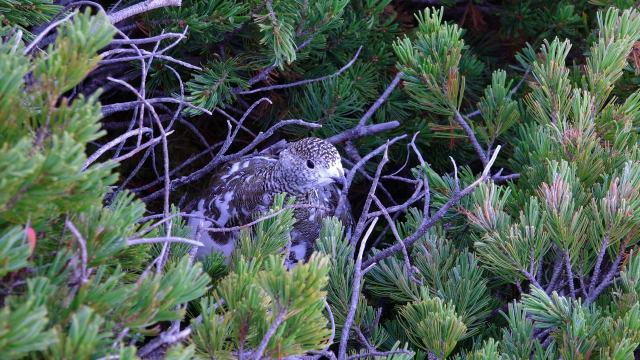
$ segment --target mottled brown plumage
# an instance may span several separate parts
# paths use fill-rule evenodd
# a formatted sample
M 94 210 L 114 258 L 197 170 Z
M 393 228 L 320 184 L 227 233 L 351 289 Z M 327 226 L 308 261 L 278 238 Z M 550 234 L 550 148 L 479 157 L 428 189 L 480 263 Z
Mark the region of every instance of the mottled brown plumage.
M 188 223 L 194 230 L 199 224 L 203 227 L 226 227 L 248 223 L 258 214 L 266 212 L 273 203 L 274 196 L 281 193 L 296 197 L 296 203 L 317 205 L 326 209 L 314 208 L 298 208 L 293 212 L 296 220 L 292 234 L 292 252 L 297 260 L 307 258 L 320 231 L 323 218 L 334 214 L 339 198 L 338 184 L 344 180 L 344 174 L 339 154 L 332 144 L 317 138 L 306 138 L 292 144 L 276 156 L 251 155 L 223 165 L 212 177 L 210 183 L 205 192 L 197 200 L 197 209 L 194 213 L 215 220 L 215 222 L 192 219 Z M 223 252 L 227 258 L 233 249 L 237 234 L 229 233 L 209 233 L 200 238 L 206 245 L 199 249 L 198 255 L 208 255 L 212 249 Z

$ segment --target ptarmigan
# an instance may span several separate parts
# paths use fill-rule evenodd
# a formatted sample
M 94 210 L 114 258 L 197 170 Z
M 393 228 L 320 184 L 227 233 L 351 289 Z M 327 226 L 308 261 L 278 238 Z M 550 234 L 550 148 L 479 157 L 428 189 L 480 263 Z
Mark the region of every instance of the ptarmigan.
M 265 213 L 272 204 L 275 195 L 285 193 L 289 196 L 296 196 L 296 203 L 317 205 L 327 210 L 316 208 L 296 208 L 293 213 L 296 220 L 291 236 L 291 255 L 296 261 L 307 259 L 313 248 L 313 243 L 318 236 L 322 222 L 322 218 L 334 215 L 340 194 L 338 184 L 344 183 L 344 173 L 339 153 L 331 143 L 317 138 L 305 138 L 290 145 L 276 156 L 260 155 L 250 155 L 223 165 L 212 178 L 210 185 L 198 200 L 197 209 L 192 214 L 206 217 L 216 222 L 190 217 L 189 224 L 195 236 L 196 227 L 226 227 L 247 223 L 255 219 L 256 214 Z M 234 242 L 238 234 L 213 232 L 201 234 L 199 238 L 205 245 L 198 249 L 198 257 L 206 256 L 213 250 L 221 252 L 228 258 L 234 248 Z

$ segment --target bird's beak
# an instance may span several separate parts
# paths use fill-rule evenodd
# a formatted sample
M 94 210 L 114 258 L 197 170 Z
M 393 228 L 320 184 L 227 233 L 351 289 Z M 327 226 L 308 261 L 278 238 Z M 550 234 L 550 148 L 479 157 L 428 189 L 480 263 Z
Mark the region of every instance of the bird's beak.
M 331 178 L 338 186 L 338 187 L 342 189 L 345 185 L 346 183 L 346 179 L 344 174 L 344 170 L 341 168 L 340 168 L 337 175 L 331 176 Z
M 345 178 L 344 171 L 342 166 L 336 166 L 328 169 L 323 169 L 320 174 L 319 185 L 323 185 L 322 186 L 334 183 L 338 184 L 339 187 L 345 184 Z

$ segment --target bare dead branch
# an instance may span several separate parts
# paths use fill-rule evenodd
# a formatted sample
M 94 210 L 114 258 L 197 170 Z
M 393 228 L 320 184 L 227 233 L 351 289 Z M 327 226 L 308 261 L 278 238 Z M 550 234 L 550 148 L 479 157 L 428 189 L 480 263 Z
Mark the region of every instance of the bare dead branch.
M 96 360 L 111 360 L 120 359 L 120 355 L 109 355 L 107 356 L 101 357 Z
M 397 205 L 396 201 L 395 200 L 389 190 L 381 183 L 380 184 L 379 182 L 378 187 L 393 204 Z M 360 168 L 356 170 L 369 181 L 373 181 L 374 179 L 372 176 L 367 173 L 364 169 Z M 345 158 L 341 159 L 350 166 L 353 167 L 355 164 L 349 160 Z M 380 177 L 383 178 L 385 177 Z
M 296 82 L 285 84 L 274 85 L 251 90 L 239 91 L 235 93 L 241 95 L 251 94 L 255 93 L 286 88 L 298 86 L 320 81 L 326 80 L 337 76 L 353 65 L 353 64 L 357 59 L 362 49 L 362 46 L 360 46 L 351 60 L 336 72 L 332 74 L 317 78 L 298 81 Z
M 368 352 L 372 353 L 377 351 L 369 342 L 358 326 L 354 326 L 353 329 L 357 336 L 361 344 L 366 348 Z
M 528 66 L 520 80 L 516 86 L 510 91 L 509 96 L 513 96 L 521 86 L 522 86 L 526 79 L 528 75 L 531 71 L 532 70 L 532 66 Z
M 213 145 L 199 153 L 191 157 L 183 162 L 178 166 L 175 169 L 171 170 L 170 175 L 172 176 L 174 175 L 185 167 L 211 151 L 212 150 L 222 145 L 222 141 Z M 161 177 L 145 185 L 139 187 L 128 189 L 133 192 L 140 192 L 150 188 L 164 181 L 164 177 Z
M 135 39 L 115 39 L 110 43 L 113 45 L 129 45 L 134 44 L 138 45 L 150 43 L 167 39 L 173 38 L 177 38 L 181 40 L 187 37 L 184 33 L 165 33 L 160 35 L 145 38 Z
M 73 224 L 70 220 L 66 220 L 65 225 L 72 233 L 78 242 L 81 252 L 80 256 L 81 260 L 81 276 L 80 281 L 82 285 L 88 281 L 88 274 L 87 270 L 88 262 L 88 255 L 87 251 L 86 242 L 83 236 Z
M 426 174 L 423 174 L 423 180 L 424 196 L 423 213 L 425 217 L 430 217 L 430 207 L 431 197 L 430 186 L 428 178 Z M 418 149 L 416 145 L 415 141 L 419 133 L 417 131 L 413 137 L 409 145 L 411 147 L 418 158 L 421 168 L 426 169 L 426 163 L 421 153 Z
M 111 160 L 115 162 L 120 162 L 133 156 L 139 152 L 150 146 L 152 146 L 156 144 L 162 140 L 162 136 L 160 136 L 152 139 L 145 143 L 138 146 L 129 152 L 113 159 Z M 171 135 L 175 131 L 170 131 L 166 133 L 167 136 Z M 98 168 L 104 165 L 100 164 L 97 168 Z
M 155 237 L 151 238 L 147 238 L 131 239 L 127 241 L 127 246 L 132 246 L 141 244 L 162 243 L 184 243 L 197 246 L 203 246 L 202 243 L 191 239 L 180 237 Z
M 124 102 L 105 105 L 101 106 L 101 111 L 104 116 L 107 116 L 119 112 L 127 111 L 132 109 L 143 104 L 143 101 L 139 100 L 134 101 Z M 167 97 L 160 98 L 153 98 L 147 99 L 147 102 L 151 104 L 158 103 L 175 103 L 183 105 L 210 115 L 213 115 L 210 111 L 206 109 L 192 104 L 188 102 L 173 98 Z
M 258 82 L 265 80 L 273 70 L 278 66 L 274 63 L 250 79 L 248 81 L 248 85 L 251 86 Z M 310 44 L 313 38 L 311 37 L 296 47 L 295 51 L 298 52 L 302 49 Z M 236 94 L 242 89 L 237 88 L 232 91 Z
M 102 65 L 106 64 L 110 64 L 120 62 L 125 62 L 155 58 L 158 58 L 172 62 L 190 69 L 195 70 L 202 70 L 202 68 L 188 63 L 174 58 L 170 56 L 166 55 L 160 55 L 149 53 L 144 50 L 141 51 L 145 53 L 144 55 L 123 57 L 116 58 L 112 59 L 102 60 L 99 63 Z
M 123 142 L 129 138 L 133 136 L 138 135 L 145 133 L 151 132 L 151 129 L 147 127 L 143 127 L 138 129 L 129 131 L 119 136 L 105 144 L 93 153 L 85 162 L 81 167 L 81 171 L 83 171 L 94 162 L 103 154 L 110 149 L 119 144 Z
M 184 107 L 187 103 L 184 99 L 185 99 L 185 93 L 184 84 L 182 79 L 179 73 L 174 68 L 169 65 L 165 65 L 175 76 L 178 81 L 180 90 L 180 102 L 177 109 L 174 113 L 174 115 L 169 123 L 167 129 L 171 129 L 177 118 L 183 119 L 180 117 Z M 210 147 L 206 139 L 204 142 L 206 147 Z
M 355 265 L 352 291 L 350 305 L 343 327 L 340 340 L 338 359 L 342 360 L 347 358 L 346 353 L 347 343 L 349 339 L 350 329 L 352 325 L 355 315 L 359 298 L 363 274 L 362 268 L 363 254 L 366 243 L 377 222 L 378 218 L 374 218 L 370 225 L 361 242 Z
M 119 185 L 116 191 L 114 191 L 114 194 L 116 194 L 123 190 L 133 178 L 133 177 L 137 175 L 141 168 L 148 158 L 152 150 L 150 147 L 144 154 L 141 159 L 135 167 L 129 174 L 125 180 Z
M 39 33 L 36 37 L 25 49 L 23 53 L 25 55 L 29 54 L 42 39 L 50 32 L 55 28 L 77 14 L 77 11 L 74 11 L 63 18 L 48 25 L 44 30 Z
M 286 315 L 287 307 L 280 308 L 278 307 L 278 314 L 273 322 L 265 334 L 265 335 L 261 341 L 258 348 L 255 353 L 254 358 L 256 360 L 260 360 L 267 346 L 269 341 L 274 334 L 277 329 L 280 325 L 285 319 Z
M 372 158 L 380 153 L 386 149 L 394 143 L 406 137 L 406 135 L 402 135 L 397 137 L 396 137 L 384 144 L 375 149 L 371 152 L 365 156 L 361 158 L 361 160 L 356 163 L 348 173 L 346 177 L 345 182 L 338 201 L 337 209 L 345 209 L 346 200 L 348 202 L 347 196 L 348 192 L 357 172 L 357 170 L 363 166 L 367 162 Z M 357 241 L 358 236 L 352 236 L 351 244 L 354 245 L 354 241 Z M 341 214 L 336 213 L 336 216 L 340 216 Z M 364 225 L 360 225 L 361 228 Z M 355 231 L 353 235 L 356 235 Z M 356 227 L 357 232 L 358 227 Z M 361 235 L 361 229 L 360 232 Z
M 157 262 L 159 261 L 159 257 L 156 257 L 145 269 L 138 279 L 136 281 L 136 285 L 140 285 L 144 279 L 148 276 L 151 271 L 152 268 L 156 266 Z
M 456 121 L 463 129 L 466 133 L 473 147 L 480 159 L 484 167 L 486 167 L 488 161 L 486 152 L 484 151 L 479 143 L 475 134 L 469 125 L 462 116 L 459 111 L 456 111 L 454 117 Z
M 139 14 L 147 12 L 151 10 L 163 7 L 172 6 L 181 6 L 181 0 L 148 0 L 143 2 L 133 5 L 109 15 L 112 24 L 115 24 L 128 18 Z
M 149 354 L 154 350 L 165 344 L 170 344 L 175 343 L 179 341 L 188 337 L 191 333 L 191 327 L 189 326 L 184 329 L 184 330 L 177 332 L 174 331 L 173 333 L 167 331 L 162 333 L 144 346 L 138 350 L 137 354 L 139 357 L 143 357 Z
M 465 115 L 465 117 L 470 118 L 474 117 L 481 114 L 480 110 L 477 110 L 473 111 Z
M 237 125 L 243 130 L 255 138 L 257 135 L 249 129 L 247 128 L 243 125 L 239 124 L 238 120 L 233 117 L 222 109 L 218 107 L 217 107 L 213 110 L 221 114 L 231 121 L 232 122 Z
M 167 134 L 155 110 L 152 105 L 148 103 L 144 97 L 144 93 L 138 92 L 135 88 L 124 81 L 107 77 L 110 80 L 122 84 L 135 94 L 140 100 L 144 102 L 144 106 L 149 110 L 155 120 L 158 127 L 161 133 L 162 140 L 161 141 L 162 145 L 164 178 L 165 178 L 163 191 L 164 197 L 164 202 L 163 211 L 166 218 L 169 214 L 170 183 L 169 166 L 169 156 L 168 149 Z M 160 255 L 160 260 L 157 266 L 157 272 L 159 273 L 163 267 L 167 257 L 168 257 L 169 242 L 164 242 Z M 166 228 L 166 238 L 171 238 L 171 222 L 169 222 Z M 143 75 L 143 83 L 145 77 Z
M 502 169 L 499 172 L 491 177 L 494 182 L 499 183 L 511 180 L 515 180 L 520 178 L 520 174 L 518 173 L 511 174 L 507 175 L 501 175 Z
M 312 356 L 308 356 L 296 357 L 298 356 L 288 357 L 284 359 L 286 360 L 317 360 L 324 356 L 331 360 L 337 360 L 335 355 L 333 351 L 311 351 L 308 353 L 312 354 L 316 354 Z
M 454 204 L 471 192 L 482 182 L 488 179 L 491 167 L 495 161 L 500 149 L 499 145 L 494 152 L 492 157 L 488 162 L 481 175 L 478 179 L 461 191 L 454 193 L 451 197 L 433 216 L 429 217 L 425 215 L 421 223 L 415 232 L 403 240 L 403 244 L 397 243 L 379 252 L 368 259 L 362 264 L 363 268 L 366 268 L 373 264 L 394 254 L 399 251 L 401 251 L 403 246 L 409 247 L 414 243 L 441 219 Z
M 379 98 L 374 103 L 367 111 L 358 122 L 358 126 L 363 126 L 386 100 L 396 87 L 400 81 L 403 74 L 403 72 L 398 72 L 390 84 Z
M 388 153 L 389 143 L 387 143 L 384 149 L 383 155 L 381 160 L 378 165 L 370 188 L 369 192 L 362 209 L 362 215 L 358 221 L 356 225 L 351 238 L 350 243 L 355 246 L 356 242 L 360 237 L 364 228 L 369 217 L 367 215 L 369 211 L 374 196 L 377 189 L 381 174 L 382 169 L 388 161 Z
M 394 236 L 398 243 L 402 245 L 401 249 L 405 263 L 405 267 L 410 279 L 420 286 L 424 286 L 423 282 L 415 277 L 413 273 L 419 272 L 416 268 L 411 265 L 410 259 L 408 254 L 407 249 L 403 242 L 401 237 L 398 232 L 394 221 L 387 210 L 377 197 L 373 195 L 373 199 L 387 221 L 390 228 Z
M 200 132 L 197 127 L 190 122 L 180 117 L 179 119 L 179 123 L 183 125 L 188 129 L 199 139 L 206 149 L 211 149 L 211 146 L 204 135 Z M 212 158 L 215 158 L 215 153 L 211 150 L 208 152 L 211 154 Z
M 358 126 L 335 135 L 326 139 L 329 142 L 335 144 L 343 142 L 349 140 L 353 140 L 361 137 L 368 136 L 393 129 L 399 126 L 401 124 L 397 121 L 390 121 L 388 122 L 370 125 Z
M 327 351 L 332 344 L 333 344 L 335 337 L 336 328 L 335 323 L 335 319 L 332 311 L 326 299 L 324 299 L 324 305 L 329 317 L 331 329 L 331 334 L 329 340 L 327 341 L 327 345 L 324 350 Z
M 456 163 L 453 157 L 449 156 L 449 158 L 451 161 L 453 165 L 454 171 L 454 191 L 458 192 L 460 188 L 460 184 L 458 174 L 458 168 Z
M 247 117 L 261 102 L 265 101 L 272 105 L 272 100 L 265 97 L 263 97 L 254 102 L 245 112 L 241 118 L 238 122 L 238 125 L 231 135 L 227 137 L 220 150 L 216 155 L 217 158 L 225 154 L 235 139 L 239 131 L 241 126 Z M 229 125 L 229 126 L 231 130 L 231 125 Z

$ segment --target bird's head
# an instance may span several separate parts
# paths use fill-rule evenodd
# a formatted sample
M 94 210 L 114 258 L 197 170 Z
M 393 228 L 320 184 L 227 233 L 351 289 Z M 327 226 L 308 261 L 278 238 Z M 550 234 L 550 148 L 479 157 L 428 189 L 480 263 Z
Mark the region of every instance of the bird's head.
M 283 171 L 284 180 L 293 184 L 298 188 L 305 190 L 316 188 L 335 182 L 340 184 L 344 183 L 344 171 L 341 162 L 341 158 L 336 148 L 330 143 L 322 139 L 309 137 L 295 142 L 279 154 L 279 165 Z

